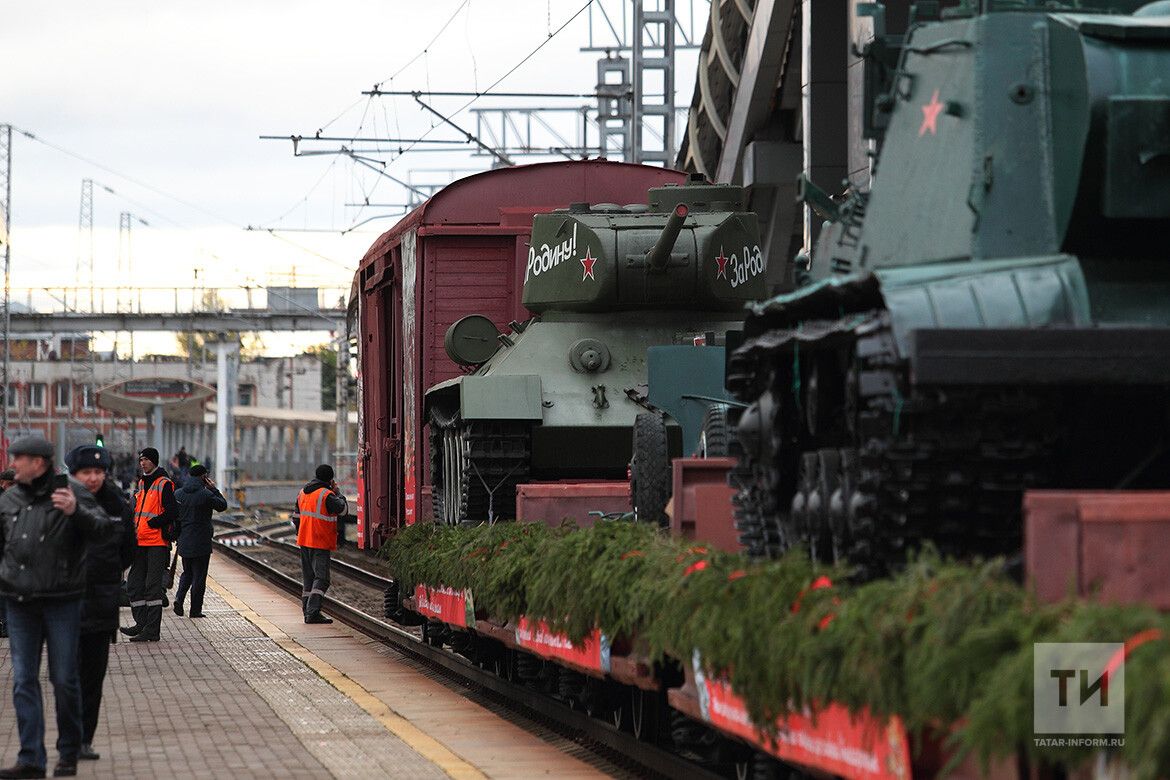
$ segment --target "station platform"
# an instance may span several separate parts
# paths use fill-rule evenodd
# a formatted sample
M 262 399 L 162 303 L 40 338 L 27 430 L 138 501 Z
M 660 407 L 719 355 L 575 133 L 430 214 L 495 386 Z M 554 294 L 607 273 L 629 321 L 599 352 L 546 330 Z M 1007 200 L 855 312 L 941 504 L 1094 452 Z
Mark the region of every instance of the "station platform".
M 607 775 L 579 758 L 472 701 L 396 651 L 341 624 L 305 626 L 298 601 L 254 578 L 247 570 L 214 554 L 203 619 L 192 620 L 165 609 L 160 643 L 119 642 L 112 647 L 95 747 L 101 759 L 79 764 L 78 777 L 111 778 L 204 777 L 387 778 L 593 778 Z M 6 638 L 0 641 L 0 765 L 12 766 L 19 748 L 11 696 L 11 667 Z M 52 694 L 44 662 L 42 668 L 50 775 L 56 759 Z M 123 625 L 130 622 L 129 611 L 123 609 Z

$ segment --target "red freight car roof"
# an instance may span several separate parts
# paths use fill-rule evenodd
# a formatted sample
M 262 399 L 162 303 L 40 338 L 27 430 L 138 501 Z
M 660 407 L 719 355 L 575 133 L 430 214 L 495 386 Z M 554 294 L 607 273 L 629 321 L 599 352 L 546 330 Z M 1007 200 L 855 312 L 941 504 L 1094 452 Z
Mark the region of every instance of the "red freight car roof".
M 486 171 L 455 181 L 438 192 L 404 217 L 375 241 L 361 261 L 358 271 L 385 255 L 412 228 L 438 225 L 497 226 L 512 224 L 526 227 L 531 225 L 531 214 L 568 206 L 565 193 L 572 192 L 588 202 L 608 202 L 618 182 L 623 192 L 630 189 L 630 178 L 645 179 L 645 189 L 670 182 L 683 183 L 686 174 L 672 170 L 601 160 L 540 163 Z M 526 202 L 532 208 L 517 208 L 516 203 Z M 501 211 L 501 203 L 509 204 L 508 210 Z

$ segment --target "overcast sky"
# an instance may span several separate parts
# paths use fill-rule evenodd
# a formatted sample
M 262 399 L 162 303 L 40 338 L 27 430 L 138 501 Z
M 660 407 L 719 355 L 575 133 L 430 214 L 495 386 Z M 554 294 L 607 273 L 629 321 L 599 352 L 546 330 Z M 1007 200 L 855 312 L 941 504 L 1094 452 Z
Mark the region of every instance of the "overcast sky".
M 14 134 L 12 200 L 12 283 L 15 301 L 26 300 L 25 288 L 73 285 L 79 253 L 78 210 L 82 178 L 94 178 L 95 274 L 99 286 L 183 287 L 289 283 L 347 288 L 363 251 L 397 218 L 376 219 L 343 236 L 339 231 L 393 209 L 346 207 L 347 202 L 404 203 L 406 190 L 344 157 L 293 157 L 289 141 L 260 141 L 258 135 L 310 134 L 323 127 L 327 134 L 453 138 L 408 98 L 366 98 L 360 94 L 379 82 L 385 90 L 482 90 L 506 73 L 584 5 L 584 0 L 454 0 L 363 2 L 176 2 L 55 0 L 47 3 L 8 3 L 0 30 L 0 121 L 35 134 L 43 143 Z M 589 40 L 589 11 L 584 12 L 496 90 L 592 92 L 599 54 L 578 52 Z M 449 176 L 486 168 L 489 160 L 462 152 L 405 155 L 386 168 L 395 177 L 423 182 L 446 181 Z M 122 211 L 134 213 L 128 273 L 119 273 L 118 220 Z M 694 85 L 694 52 L 680 54 L 676 102 L 686 106 Z M 548 101 L 484 97 L 474 105 L 539 105 Z M 245 232 L 247 226 L 332 230 L 336 232 Z M 435 97 L 436 107 L 454 112 L 465 100 Z M 707 4 L 696 0 L 694 13 L 701 38 Z M 276 354 L 302 341 L 268 338 Z M 409 64 L 458 10 L 458 14 L 421 57 Z M 604 7 L 615 16 L 622 2 L 605 0 Z M 678 0 L 679 14 L 690 14 L 690 0 Z M 466 111 L 455 120 L 472 126 Z M 594 13 L 597 35 L 604 22 Z

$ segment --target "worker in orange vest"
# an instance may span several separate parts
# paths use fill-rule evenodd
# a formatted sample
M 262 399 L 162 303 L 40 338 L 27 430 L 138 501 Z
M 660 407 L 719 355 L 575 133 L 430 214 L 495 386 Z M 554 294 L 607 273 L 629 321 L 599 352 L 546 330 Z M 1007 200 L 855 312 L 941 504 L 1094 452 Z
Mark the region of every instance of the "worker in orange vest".
M 168 565 L 170 549 L 169 544 L 178 510 L 172 481 L 158 464 L 159 451 L 151 446 L 140 451 L 139 462 L 142 474 L 137 484 L 135 499 L 135 525 L 137 537 L 137 550 L 127 578 L 127 588 L 135 624 L 119 629 L 130 637 L 132 642 L 158 641 L 160 637 L 161 619 L 164 602 L 164 576 Z
M 326 624 L 334 622 L 320 613 L 322 600 L 330 583 L 329 568 L 331 551 L 337 547 L 337 518 L 347 511 L 347 502 L 334 481 L 334 471 L 331 466 L 322 464 L 315 469 L 315 479 L 306 484 L 297 496 L 298 535 L 296 540 L 301 550 L 303 583 L 302 602 L 305 624 Z

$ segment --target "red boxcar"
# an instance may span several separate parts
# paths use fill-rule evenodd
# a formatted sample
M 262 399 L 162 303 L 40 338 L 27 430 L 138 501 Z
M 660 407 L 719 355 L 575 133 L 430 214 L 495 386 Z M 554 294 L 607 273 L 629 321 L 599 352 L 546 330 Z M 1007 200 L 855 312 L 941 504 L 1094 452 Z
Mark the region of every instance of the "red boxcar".
M 431 385 L 458 375 L 462 369 L 447 357 L 442 341 L 450 324 L 472 312 L 487 315 L 502 329 L 512 320 L 525 321 L 530 315 L 521 305 L 522 282 L 533 215 L 579 202 L 628 204 L 646 202 L 648 188 L 685 181 L 684 173 L 652 167 L 597 160 L 547 163 L 499 169 L 467 177 L 444 188 L 381 236 L 365 255 L 355 276 L 350 305 L 359 345 L 358 545 L 378 546 L 391 528 L 413 523 L 428 508 L 430 475 L 422 414 L 423 391 Z

